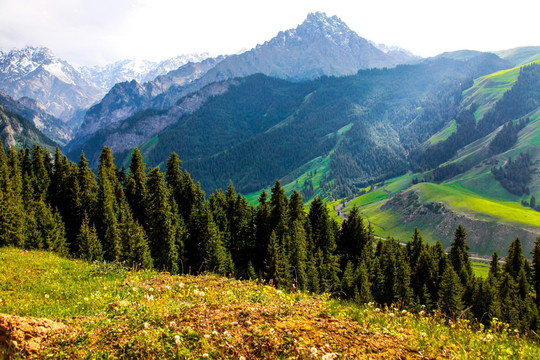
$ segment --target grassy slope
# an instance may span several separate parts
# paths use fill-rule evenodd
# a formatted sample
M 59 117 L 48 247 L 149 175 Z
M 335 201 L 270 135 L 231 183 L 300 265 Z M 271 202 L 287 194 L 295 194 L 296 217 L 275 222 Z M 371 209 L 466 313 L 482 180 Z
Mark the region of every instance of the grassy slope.
M 540 214 L 520 205 L 520 200 L 529 198 L 529 195 L 520 197 L 509 193 L 494 179 L 490 172 L 493 162 L 485 161 L 487 146 L 496 133 L 493 133 L 465 147 L 450 162 L 463 164 L 470 170 L 442 184 L 419 184 L 414 187 L 424 202 L 442 202 L 455 212 L 477 219 L 519 227 L 536 228 L 540 227 Z M 394 179 L 389 181 L 387 186 L 356 198 L 347 206 L 346 211 L 354 204 L 362 208 L 363 214 L 368 217 L 374 226 L 376 233 L 382 236 L 390 235 L 403 239 L 408 239 L 415 225 L 424 229 L 423 235 L 429 240 L 437 240 L 437 234 L 433 233 L 434 224 L 424 223 L 422 217 L 414 224 L 404 223 L 401 216 L 391 210 L 381 210 L 381 206 L 392 196 L 387 193 L 391 185 L 402 191 L 410 187 L 401 180 Z M 464 105 L 475 103 L 480 105 L 475 114 L 478 119 L 511 87 L 519 74 L 519 67 L 501 71 L 477 79 L 472 87 L 464 92 Z M 540 161 L 540 109 L 530 115 L 531 123 L 519 133 L 518 144 L 506 152 L 495 157 L 499 165 L 505 163 L 509 157 L 516 158 L 520 152 L 528 151 L 532 156 L 533 161 Z M 443 140 L 451 134 L 452 123 L 428 140 L 432 143 Z M 536 198 L 540 198 L 540 172 L 529 185 Z M 423 174 L 410 175 L 421 179 Z
M 372 305 L 360 306 L 302 293 L 290 294 L 259 283 L 209 276 L 171 276 L 165 273 L 128 271 L 117 267 L 65 260 L 46 252 L 29 252 L 0 248 L 0 265 L 4 271 L 0 275 L 0 313 L 32 317 L 45 317 L 66 325 L 67 329 L 42 338 L 42 349 L 32 354 L 38 358 L 146 358 L 212 359 L 231 358 L 236 359 L 335 358 L 334 353 L 341 358 L 375 359 L 398 358 L 473 358 L 494 359 L 502 357 L 538 358 L 540 351 L 538 344 L 500 325 L 479 332 L 466 322 L 459 321 L 450 328 L 441 317 L 424 316 L 394 308 L 378 309 Z M 40 338 L 39 329 L 29 329 L 29 319 L 11 318 L 17 326 L 4 333 L 9 339 L 17 335 L 19 329 L 31 335 L 16 345 L 18 349 L 24 348 L 26 343 Z M 15 348 L 8 349 L 3 341 L 0 347 L 0 357 L 18 353 Z
M 529 46 L 525 47 L 520 47 L 501 51 L 495 52 L 498 56 L 504 59 L 511 61 L 515 66 L 524 65 L 534 61 L 540 60 L 540 46 Z

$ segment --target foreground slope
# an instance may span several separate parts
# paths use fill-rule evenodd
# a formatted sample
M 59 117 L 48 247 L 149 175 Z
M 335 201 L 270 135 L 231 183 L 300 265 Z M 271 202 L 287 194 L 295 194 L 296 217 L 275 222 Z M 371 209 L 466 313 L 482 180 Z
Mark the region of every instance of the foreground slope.
M 301 293 L 290 294 L 262 284 L 212 276 L 171 276 L 166 273 L 127 271 L 113 264 L 91 264 L 63 259 L 49 253 L 0 248 L 0 264 L 4 270 L 0 275 L 0 356 L 19 355 L 38 358 L 180 358 L 193 359 L 202 357 L 246 359 L 305 358 L 331 359 L 338 358 L 378 359 L 391 358 L 413 359 L 418 358 L 498 358 L 502 355 L 519 358 L 537 358 L 540 354 L 539 344 L 520 336 L 499 323 L 487 331 L 476 331 L 465 322 L 458 321 L 450 328 L 442 318 L 416 314 L 393 307 L 380 310 L 370 304 L 364 307 Z

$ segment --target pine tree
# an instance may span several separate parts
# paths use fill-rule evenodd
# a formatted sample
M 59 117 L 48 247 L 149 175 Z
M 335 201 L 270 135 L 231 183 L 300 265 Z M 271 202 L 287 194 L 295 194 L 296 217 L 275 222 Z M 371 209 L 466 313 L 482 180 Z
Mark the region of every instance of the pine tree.
M 154 265 L 159 269 L 165 269 L 173 273 L 177 273 L 179 269 L 178 264 L 179 255 L 178 242 L 179 231 L 175 223 L 174 215 L 172 211 L 171 198 L 167 186 L 165 185 L 164 176 L 159 170 L 159 168 L 150 168 L 148 174 L 146 207 L 147 205 L 147 224 L 146 228 L 152 257 L 154 261 Z
M 77 241 L 79 248 L 78 252 L 80 257 L 86 260 L 91 261 L 95 260 L 99 261 L 103 260 L 103 253 L 101 244 L 98 238 L 96 230 L 94 226 L 90 227 L 88 217 L 85 216 L 83 220 Z
M 142 156 L 138 148 L 135 146 L 129 168 L 130 169 L 126 179 L 125 194 L 134 218 L 141 224 L 146 224 L 146 207 L 145 201 L 147 193 L 146 184 L 147 178 L 146 180 L 145 165 Z
M 410 241 L 406 244 L 407 253 L 409 260 L 409 265 L 413 270 L 416 266 L 421 253 L 423 251 L 424 247 L 423 239 L 419 232 L 417 227 L 415 227 L 414 232 Z
M 289 255 L 289 264 L 294 270 L 295 288 L 301 290 L 305 290 L 307 281 L 306 276 L 307 262 L 307 249 L 306 234 L 300 219 L 297 218 L 292 224 L 289 229 L 288 242 L 289 248 L 287 252 Z
M 364 225 L 363 220 L 358 209 L 355 205 L 351 210 L 347 219 L 343 223 L 339 234 L 338 243 L 343 262 L 353 261 L 355 265 L 359 264 L 365 253 L 371 250 L 368 235 Z
M 143 228 L 133 217 L 130 209 L 125 199 L 120 206 L 119 227 L 119 233 L 122 250 L 122 260 L 124 261 L 130 266 L 138 268 L 149 269 L 153 267 L 153 260 L 150 253 L 147 236 Z
M 122 258 L 117 216 L 119 210 L 114 192 L 113 185 L 110 180 L 110 174 L 104 166 L 101 165 L 98 176 L 98 188 L 96 212 L 95 216 L 96 220 L 97 230 L 102 242 L 104 259 L 110 261 L 116 260 Z
M 291 283 L 289 268 L 289 265 L 283 251 L 283 248 L 274 232 L 272 232 L 268 245 L 267 256 L 265 262 L 265 275 L 266 279 L 271 280 L 276 288 L 283 288 L 288 287 Z
M 256 231 L 255 236 L 255 253 L 253 257 L 253 264 L 256 270 L 263 270 L 271 233 L 272 229 L 270 225 L 270 206 L 267 200 L 267 192 L 263 189 L 258 199 L 259 204 L 256 209 L 255 220 Z
M 451 245 L 449 255 L 449 259 L 455 271 L 458 275 L 463 286 L 467 286 L 467 284 L 472 276 L 472 267 L 468 252 L 469 246 L 466 241 L 466 232 L 464 228 L 459 224 L 454 234 L 454 239 Z
M 454 316 L 463 309 L 463 304 L 461 299 L 463 294 L 463 289 L 459 278 L 452 266 L 447 266 L 442 278 L 440 286 L 438 305 L 440 311 L 448 316 Z
M 532 258 L 533 274 L 532 281 L 532 285 L 535 291 L 537 305 L 540 305 L 540 236 L 535 239 L 533 250 L 531 252 Z
M 288 217 L 289 217 L 288 208 L 288 200 L 284 190 L 282 188 L 279 180 L 276 181 L 271 191 L 270 206 L 270 225 L 273 231 L 275 232 L 277 237 L 282 241 L 287 231 Z
M 489 274 L 495 278 L 496 280 L 499 276 L 500 270 L 499 261 L 499 257 L 497 252 L 495 251 L 492 255 L 492 261 L 491 259 L 490 265 Z
M 519 275 L 524 266 L 526 260 L 524 256 L 522 250 L 521 241 L 518 237 L 509 245 L 508 254 L 505 261 L 504 267 L 504 271 L 508 273 L 516 282 Z

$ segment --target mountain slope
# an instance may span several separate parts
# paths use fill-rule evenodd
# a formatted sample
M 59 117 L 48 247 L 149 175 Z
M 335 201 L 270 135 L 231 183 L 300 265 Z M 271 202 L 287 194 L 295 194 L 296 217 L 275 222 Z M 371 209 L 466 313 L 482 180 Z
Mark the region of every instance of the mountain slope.
M 0 104 L 0 138 L 2 141 L 5 148 L 12 147 L 18 150 L 19 149 L 28 147 L 32 148 L 34 144 L 38 144 L 52 151 L 57 145 L 56 143 L 44 135 L 35 127 L 33 123 L 21 116 L 8 111 Z
M 70 153 L 71 158 L 77 158 L 82 148 L 89 158 L 96 159 L 102 145 L 111 145 L 119 151 L 122 147 L 115 147 L 122 137 L 131 139 L 140 136 L 144 126 L 136 126 L 137 122 L 150 124 L 171 115 L 166 122 L 169 126 L 139 146 L 150 165 L 160 165 L 173 150 L 178 153 L 187 169 L 210 190 L 227 186 L 230 178 L 239 190 L 245 193 L 258 190 L 271 184 L 277 178 L 290 177 L 306 164 L 319 157 L 327 158 L 326 165 L 329 172 L 324 181 L 329 182 L 339 179 L 341 188 L 348 188 L 405 171 L 407 167 L 406 155 L 409 147 L 416 146 L 441 128 L 447 120 L 446 112 L 454 108 L 453 102 L 461 83 L 480 73 L 496 70 L 503 65 L 495 55 L 482 56 L 484 61 L 465 62 L 446 59 L 433 59 L 417 65 L 399 67 L 394 69 L 361 71 L 357 75 L 339 78 L 325 78 L 311 82 L 293 83 L 257 75 L 241 79 L 226 92 L 207 101 L 194 113 L 175 116 L 171 113 L 141 113 L 97 134 Z M 430 115 L 436 110 L 442 114 L 436 122 Z M 115 154 L 123 160 L 128 158 L 129 152 Z
M 305 21 L 296 28 L 281 32 L 275 37 L 251 50 L 238 55 L 217 58 L 211 62 L 207 61 L 191 65 L 191 67 L 200 67 L 200 70 L 192 70 L 193 75 L 183 75 L 176 79 L 175 72 L 170 73 L 164 77 L 142 85 L 133 83 L 124 86 L 121 92 L 114 88 L 95 109 L 91 109 L 81 128 L 80 137 L 85 136 L 110 123 L 124 119 L 138 111 L 149 108 L 160 109 L 168 109 L 182 97 L 214 82 L 261 73 L 273 77 L 294 80 L 314 79 L 324 75 L 334 75 L 338 76 L 355 74 L 359 69 L 392 67 L 400 64 L 419 61 L 417 57 L 403 50 L 395 49 L 385 52 L 359 36 L 337 17 L 328 17 L 323 13 L 309 14 Z M 129 104 L 122 100 L 132 97 Z M 181 73 L 186 71 L 187 67 L 176 71 Z M 95 111 L 99 107 L 99 114 Z
M 99 103 L 91 107 L 86 113 L 83 121 L 77 133 L 77 139 L 70 147 L 80 144 L 90 134 L 110 124 L 123 120 L 139 111 L 150 108 L 166 109 L 170 107 L 186 92 L 182 91 L 183 87 L 199 78 L 224 58 L 218 57 L 204 60 L 198 63 L 188 63 L 175 70 L 171 71 L 165 75 L 159 76 L 153 81 L 141 84 L 134 80 L 116 84 Z M 168 95 L 158 96 L 168 90 Z
M 87 108 L 102 97 L 103 92 L 83 77 L 79 72 L 66 62 L 56 57 L 49 49 L 41 47 L 28 47 L 23 49 L 6 52 L 0 52 L 0 90 L 17 100 L 23 97 L 31 98 L 38 101 L 54 116 L 66 122 L 76 116 L 78 111 Z
M 11 97 L 0 92 L 0 103 L 6 110 L 19 115 L 31 121 L 42 133 L 62 146 L 72 139 L 72 129 L 67 124 L 51 115 L 43 108 L 43 106 L 33 99 L 25 97 L 17 101 L 12 98 Z
M 487 256 L 494 250 L 505 255 L 507 244 L 517 236 L 523 241 L 524 252 L 528 256 L 536 237 L 540 235 L 540 213 L 521 203 L 528 203 L 531 196 L 540 197 L 540 172 L 534 170 L 540 163 L 540 95 L 535 91 L 540 85 L 540 77 L 533 64 L 527 68 L 520 67 L 494 73 L 477 79 L 474 86 L 463 92 L 462 105 L 465 109 L 476 103 L 477 109 L 474 113 L 479 124 L 486 121 L 496 121 L 494 130 L 459 149 L 453 157 L 433 171 L 407 175 L 404 179 L 390 180 L 380 188 L 359 197 L 349 203 L 346 210 L 357 204 L 374 226 L 378 234 L 384 236 L 389 234 L 406 239 L 414 227 L 418 227 L 426 239 L 433 241 L 440 239 L 446 247 L 453 238 L 452 229 L 461 222 L 469 231 L 469 243 L 473 252 Z M 530 156 L 533 169 L 530 180 L 527 184 L 528 193 L 514 194 L 508 191 L 494 176 L 492 169 L 503 166 L 519 158 L 521 153 Z M 517 132 L 515 140 L 507 148 L 494 153 L 492 143 L 505 128 L 498 125 L 501 118 L 518 124 L 518 120 L 529 119 L 527 123 Z M 413 184 L 418 181 L 431 181 L 441 169 L 450 169 L 446 176 L 434 183 Z

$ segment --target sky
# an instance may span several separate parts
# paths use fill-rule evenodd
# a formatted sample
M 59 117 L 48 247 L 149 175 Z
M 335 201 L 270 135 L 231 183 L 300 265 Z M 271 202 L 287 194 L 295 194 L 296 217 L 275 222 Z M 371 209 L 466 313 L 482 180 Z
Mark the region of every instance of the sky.
M 305 20 L 308 13 L 318 11 L 324 12 L 329 16 L 336 15 L 362 37 L 380 43 L 399 46 L 423 57 L 433 56 L 443 52 L 464 49 L 495 51 L 521 46 L 540 45 L 540 31 L 538 25 L 540 3 L 536 0 L 489 1 L 485 0 L 347 0 L 188 0 L 0 0 L 0 49 L 5 51 L 26 46 L 47 46 L 58 56 L 75 65 L 101 65 L 123 59 L 139 58 L 157 61 L 183 54 L 208 52 L 213 55 L 237 53 L 263 43 L 276 35 L 279 31 L 293 28 Z

